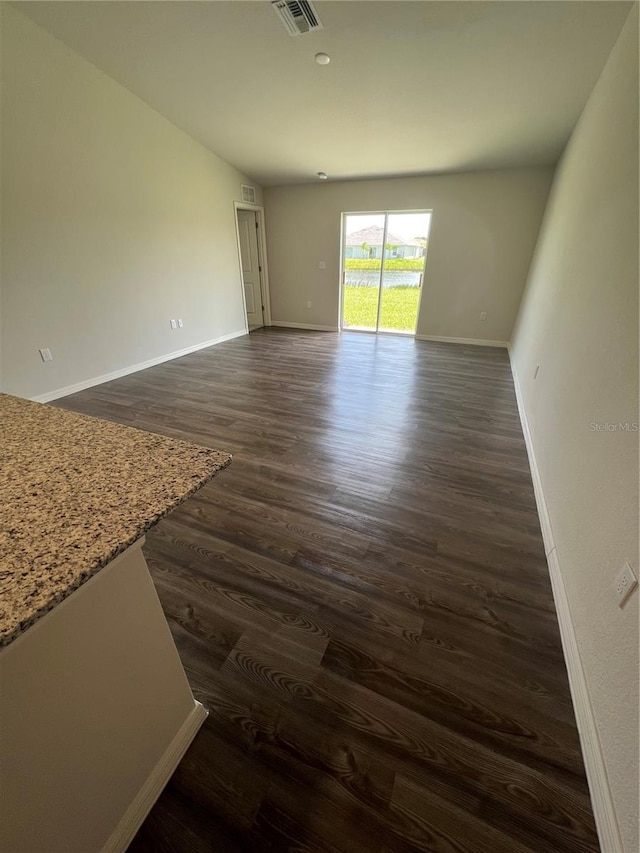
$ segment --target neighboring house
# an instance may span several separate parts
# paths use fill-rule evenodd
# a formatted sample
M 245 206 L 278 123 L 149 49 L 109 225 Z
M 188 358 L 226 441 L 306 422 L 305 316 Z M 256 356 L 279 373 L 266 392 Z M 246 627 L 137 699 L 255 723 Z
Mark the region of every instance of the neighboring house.
M 382 255 L 382 245 L 384 234 L 384 228 L 377 226 L 371 226 L 346 235 L 345 250 L 345 258 L 363 259 L 372 258 L 380 259 Z M 388 232 L 386 237 L 385 259 L 402 258 L 421 258 L 424 253 L 424 248 L 419 240 L 407 240 L 398 237 Z

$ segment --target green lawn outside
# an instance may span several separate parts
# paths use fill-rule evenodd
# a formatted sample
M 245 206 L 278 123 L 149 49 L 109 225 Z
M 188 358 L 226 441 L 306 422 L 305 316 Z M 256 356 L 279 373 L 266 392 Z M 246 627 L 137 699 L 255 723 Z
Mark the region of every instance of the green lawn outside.
M 385 259 L 385 270 L 394 270 L 415 271 L 420 272 L 423 270 L 425 259 L 424 257 L 416 259 Z M 344 259 L 344 270 L 380 270 L 381 266 L 381 259 Z
M 395 287 L 382 290 L 382 303 L 380 315 L 380 329 L 385 329 L 415 333 L 420 287 Z M 355 327 L 376 328 L 378 293 L 378 287 L 344 286 L 344 328 Z

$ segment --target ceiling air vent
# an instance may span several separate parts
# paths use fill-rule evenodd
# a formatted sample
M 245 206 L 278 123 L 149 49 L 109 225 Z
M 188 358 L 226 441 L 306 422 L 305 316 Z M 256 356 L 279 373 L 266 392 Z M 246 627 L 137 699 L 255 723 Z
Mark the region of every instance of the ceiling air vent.
M 256 204 L 256 192 L 254 187 L 246 185 L 241 185 L 241 198 L 242 202 Z
M 272 0 L 272 5 L 282 21 L 288 33 L 292 36 L 296 36 L 324 28 L 320 21 L 316 11 L 309 0 Z

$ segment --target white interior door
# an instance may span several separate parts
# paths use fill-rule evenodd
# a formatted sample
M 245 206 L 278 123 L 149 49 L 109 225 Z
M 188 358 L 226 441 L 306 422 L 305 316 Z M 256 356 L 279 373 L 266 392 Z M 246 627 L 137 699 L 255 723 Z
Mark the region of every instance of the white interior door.
M 260 269 L 258 247 L 257 220 L 255 211 L 238 209 L 237 215 L 241 262 L 248 325 L 250 330 L 264 326 L 260 276 Z

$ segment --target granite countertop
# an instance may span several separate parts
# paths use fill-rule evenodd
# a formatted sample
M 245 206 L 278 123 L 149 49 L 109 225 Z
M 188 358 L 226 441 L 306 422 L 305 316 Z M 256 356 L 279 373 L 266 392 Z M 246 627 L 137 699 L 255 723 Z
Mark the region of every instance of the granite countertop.
M 0 647 L 8 644 L 145 533 L 154 523 L 196 491 L 232 460 L 226 453 L 0 393 Z

